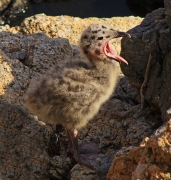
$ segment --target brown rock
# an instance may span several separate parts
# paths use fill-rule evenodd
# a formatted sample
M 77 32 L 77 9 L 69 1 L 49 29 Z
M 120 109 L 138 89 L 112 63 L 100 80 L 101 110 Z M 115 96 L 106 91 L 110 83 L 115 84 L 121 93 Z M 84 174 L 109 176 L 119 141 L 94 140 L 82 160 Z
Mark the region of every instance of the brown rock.
M 119 152 L 115 154 L 112 164 L 108 172 L 107 176 L 107 180 L 122 180 L 122 179 L 126 180 L 130 180 L 132 175 L 132 173 L 135 169 L 138 164 L 138 163 L 141 158 L 144 147 L 128 147 L 130 148 L 126 148 L 119 150 Z M 140 171 L 139 169 L 136 171 Z M 141 166 L 140 169 L 142 168 Z
M 132 148 L 128 153 L 124 153 L 123 155 L 119 155 L 119 157 L 115 156 L 109 171 L 107 175 L 107 180 L 112 180 L 116 179 L 118 180 L 123 179 L 142 180 L 147 179 L 154 180 L 158 179 L 163 180 L 167 179 L 169 180 L 171 177 L 171 163 L 170 165 L 171 159 L 171 153 L 170 149 L 171 145 L 170 135 L 171 129 L 171 119 L 166 125 L 166 129 L 161 133 L 155 136 L 153 136 L 149 138 L 144 139 L 143 144 L 136 148 Z

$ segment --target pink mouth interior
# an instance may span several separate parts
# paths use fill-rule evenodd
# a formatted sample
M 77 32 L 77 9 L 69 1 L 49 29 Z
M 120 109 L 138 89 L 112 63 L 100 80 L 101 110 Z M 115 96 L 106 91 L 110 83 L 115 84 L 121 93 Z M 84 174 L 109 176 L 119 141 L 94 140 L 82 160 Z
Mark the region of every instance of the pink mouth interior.
M 127 64 L 129 63 L 123 58 L 115 53 L 111 46 L 109 42 L 107 42 L 104 47 L 104 51 L 105 55 L 116 60 L 121 61 Z

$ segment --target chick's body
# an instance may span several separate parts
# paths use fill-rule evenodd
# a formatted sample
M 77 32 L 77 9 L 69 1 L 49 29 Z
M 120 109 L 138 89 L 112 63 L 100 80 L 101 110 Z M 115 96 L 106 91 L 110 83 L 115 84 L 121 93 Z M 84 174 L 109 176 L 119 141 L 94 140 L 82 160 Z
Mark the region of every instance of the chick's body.
M 32 83 L 27 92 L 26 97 L 27 106 L 28 106 L 30 110 L 45 121 L 51 123 L 60 123 L 66 127 L 67 129 L 80 128 L 86 125 L 89 120 L 93 118 L 98 111 L 102 103 L 103 103 L 109 98 L 113 91 L 114 87 L 116 83 L 117 75 L 117 64 L 110 63 L 102 61 L 96 61 L 95 66 L 90 64 L 89 62 L 77 61 L 68 61 L 54 66 L 41 78 L 39 82 Z

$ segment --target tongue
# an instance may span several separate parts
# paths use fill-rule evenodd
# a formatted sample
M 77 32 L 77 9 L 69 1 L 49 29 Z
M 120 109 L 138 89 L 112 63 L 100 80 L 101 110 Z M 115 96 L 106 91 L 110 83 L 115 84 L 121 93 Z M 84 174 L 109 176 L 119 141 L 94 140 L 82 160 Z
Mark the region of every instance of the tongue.
M 109 42 L 107 42 L 104 48 L 104 51 L 105 55 L 116 60 L 121 61 L 127 64 L 129 63 L 123 58 L 115 53 L 111 46 Z

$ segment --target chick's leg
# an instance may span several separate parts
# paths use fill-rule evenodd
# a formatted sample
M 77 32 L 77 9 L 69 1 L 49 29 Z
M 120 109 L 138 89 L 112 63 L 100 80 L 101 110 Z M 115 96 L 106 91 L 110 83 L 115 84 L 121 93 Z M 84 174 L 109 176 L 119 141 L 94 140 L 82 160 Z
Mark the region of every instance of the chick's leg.
M 71 138 L 70 135 L 70 130 L 66 130 L 67 135 L 68 139 L 68 145 L 67 156 L 71 158 L 72 157 L 74 156 L 74 151 Z

